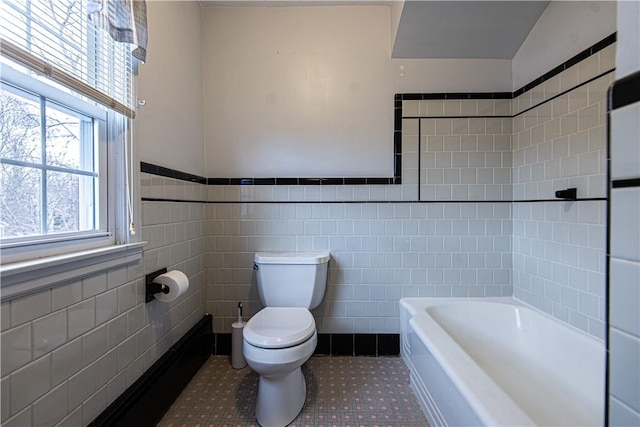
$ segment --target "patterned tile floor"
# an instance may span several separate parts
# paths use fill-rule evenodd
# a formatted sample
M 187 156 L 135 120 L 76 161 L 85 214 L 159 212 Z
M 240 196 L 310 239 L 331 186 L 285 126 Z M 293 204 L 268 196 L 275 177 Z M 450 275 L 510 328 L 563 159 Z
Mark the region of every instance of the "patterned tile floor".
M 303 426 L 323 427 L 328 426 L 361 426 L 424 427 L 428 424 L 410 387 L 408 370 L 400 357 L 328 357 L 317 356 L 312 358 L 302 367 L 307 383 L 307 393 L 305 405 L 300 413 L 290 426 L 294 427 Z M 259 426 L 254 417 L 254 406 L 259 376 L 248 367 L 237 371 L 231 368 L 228 356 L 213 356 L 201 368 L 159 423 L 157 427 L 194 427 Z

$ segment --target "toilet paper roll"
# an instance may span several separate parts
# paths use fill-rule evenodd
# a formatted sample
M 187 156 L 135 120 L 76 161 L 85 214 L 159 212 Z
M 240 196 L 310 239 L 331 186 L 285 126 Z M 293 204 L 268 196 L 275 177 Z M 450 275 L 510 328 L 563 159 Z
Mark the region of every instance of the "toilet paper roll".
M 189 281 L 187 276 L 182 272 L 178 270 L 173 270 L 158 276 L 153 281 L 156 283 L 161 284 L 169 288 L 169 293 L 164 293 L 162 292 L 154 294 L 154 297 L 160 301 L 165 302 L 169 302 L 173 301 L 186 292 L 189 286 Z

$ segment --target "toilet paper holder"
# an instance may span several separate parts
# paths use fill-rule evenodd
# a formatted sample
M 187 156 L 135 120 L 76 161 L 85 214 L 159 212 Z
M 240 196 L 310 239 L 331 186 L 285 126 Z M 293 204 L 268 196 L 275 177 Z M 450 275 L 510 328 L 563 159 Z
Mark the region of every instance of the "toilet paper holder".
M 145 303 L 151 302 L 155 299 L 154 295 L 161 292 L 167 294 L 169 293 L 169 287 L 158 283 L 152 282 L 155 278 L 163 274 L 167 273 L 167 268 L 163 268 L 145 276 L 146 281 L 145 290 Z

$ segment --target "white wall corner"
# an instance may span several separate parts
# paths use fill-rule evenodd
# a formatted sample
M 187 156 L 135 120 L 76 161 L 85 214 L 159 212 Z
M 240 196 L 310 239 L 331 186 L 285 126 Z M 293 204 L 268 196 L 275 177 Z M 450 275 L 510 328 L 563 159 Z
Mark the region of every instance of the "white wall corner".
M 618 24 L 618 38 L 616 58 L 616 78 L 619 79 L 628 75 L 640 69 L 640 1 L 634 0 L 624 0 L 616 2 L 619 10 L 617 12 Z
M 567 1 L 553 0 L 549 4 L 522 44 L 512 61 L 513 91 L 518 89 L 608 36 L 616 31 L 616 1 Z
M 404 7 L 405 0 L 394 0 L 390 5 L 391 31 L 391 35 L 389 56 L 392 56 L 395 44 L 401 18 Z

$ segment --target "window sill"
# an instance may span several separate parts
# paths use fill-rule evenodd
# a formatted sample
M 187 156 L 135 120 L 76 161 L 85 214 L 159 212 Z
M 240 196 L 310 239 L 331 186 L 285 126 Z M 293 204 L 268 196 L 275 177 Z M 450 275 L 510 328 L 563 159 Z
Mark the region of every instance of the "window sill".
M 2 302 L 10 300 L 67 282 L 71 281 L 103 271 L 138 262 L 142 259 L 142 252 L 146 241 L 124 245 L 116 245 L 66 254 L 13 263 L 0 266 L 0 275 L 2 279 L 0 298 Z

